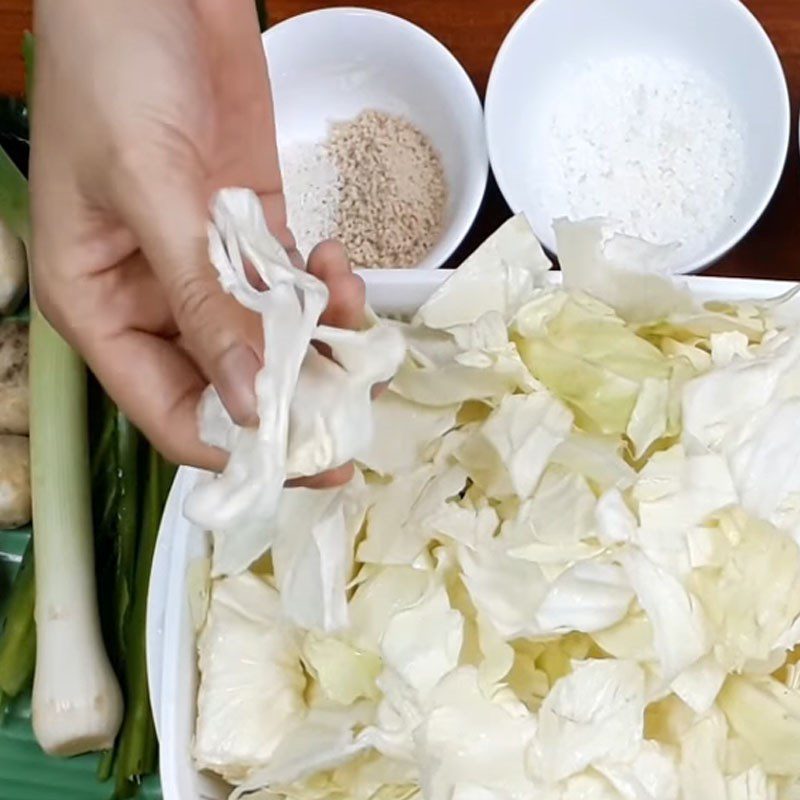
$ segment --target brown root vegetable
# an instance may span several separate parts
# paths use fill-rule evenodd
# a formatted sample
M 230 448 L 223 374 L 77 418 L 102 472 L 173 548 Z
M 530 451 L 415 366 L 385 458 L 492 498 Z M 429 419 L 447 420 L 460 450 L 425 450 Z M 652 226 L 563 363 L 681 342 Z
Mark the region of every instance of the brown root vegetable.
M 21 527 L 31 522 L 31 495 L 29 441 L 28 437 L 13 435 L 0 435 L 0 529 L 9 529 Z
M 5 321 L 0 324 L 0 434 L 28 435 L 29 429 L 29 390 L 28 367 L 28 327 L 23 323 L 12 321 Z

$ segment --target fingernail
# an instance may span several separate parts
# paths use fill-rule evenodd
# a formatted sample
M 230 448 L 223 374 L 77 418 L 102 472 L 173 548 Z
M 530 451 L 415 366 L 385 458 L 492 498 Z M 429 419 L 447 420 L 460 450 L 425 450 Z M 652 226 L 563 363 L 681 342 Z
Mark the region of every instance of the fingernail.
M 218 362 L 214 383 L 222 401 L 235 423 L 242 426 L 253 427 L 258 425 L 258 416 L 255 389 L 255 378 L 262 364 L 251 349 L 244 345 L 236 344 L 223 353 Z

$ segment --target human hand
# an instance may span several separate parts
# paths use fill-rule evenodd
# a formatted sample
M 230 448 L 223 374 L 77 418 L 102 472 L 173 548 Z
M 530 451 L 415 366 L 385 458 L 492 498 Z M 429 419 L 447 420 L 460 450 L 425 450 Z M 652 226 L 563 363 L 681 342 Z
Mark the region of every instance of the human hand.
M 222 292 L 207 255 L 208 202 L 215 190 L 228 186 L 247 186 L 260 195 L 269 227 L 297 264 L 301 260 L 287 226 L 276 148 L 271 95 L 253 0 L 104 0 L 36 0 L 37 62 L 34 92 L 31 170 L 33 234 L 33 281 L 37 303 L 50 322 L 83 356 L 110 396 L 165 456 L 176 462 L 220 470 L 227 455 L 199 442 L 195 409 L 204 387 L 212 382 L 236 423 L 255 424 L 254 379 L 264 352 L 260 319 Z M 327 284 L 331 299 L 322 322 L 341 327 L 359 327 L 363 321 L 364 288 L 351 272 L 341 245 L 325 242 L 310 255 L 308 269 Z M 322 476 L 322 485 L 348 479 L 349 467 Z

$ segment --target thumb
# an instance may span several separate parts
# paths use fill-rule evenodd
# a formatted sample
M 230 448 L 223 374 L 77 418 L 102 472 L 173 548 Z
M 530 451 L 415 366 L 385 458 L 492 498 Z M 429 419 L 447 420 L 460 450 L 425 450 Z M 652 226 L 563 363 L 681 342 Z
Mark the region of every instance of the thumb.
M 125 172 L 123 179 L 114 181 L 112 191 L 115 208 L 137 239 L 139 245 L 164 290 L 172 313 L 181 335 L 181 343 L 209 382 L 214 385 L 232 418 L 240 425 L 256 425 L 255 377 L 262 364 L 263 338 L 261 319 L 223 291 L 208 256 L 207 224 L 209 218 L 204 170 L 192 147 L 159 153 Z

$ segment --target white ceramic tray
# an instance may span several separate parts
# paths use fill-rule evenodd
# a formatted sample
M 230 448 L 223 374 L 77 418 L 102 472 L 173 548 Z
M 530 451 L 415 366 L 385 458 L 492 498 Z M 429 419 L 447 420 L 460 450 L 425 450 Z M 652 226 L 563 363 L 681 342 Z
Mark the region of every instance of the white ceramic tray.
M 147 631 L 149 681 L 153 708 L 160 739 L 160 767 L 164 800 L 224 800 L 229 792 L 222 783 L 196 771 L 191 758 L 197 685 L 195 638 L 190 616 L 186 581 L 187 565 L 197 558 L 208 554 L 209 543 L 206 535 L 186 521 L 182 514 L 184 499 L 198 477 L 197 470 L 182 468 L 178 473 L 163 516 L 153 567 L 149 597 Z M 442 283 L 453 273 L 445 271 L 383 271 L 365 273 L 368 301 L 378 314 L 411 314 Z M 697 277 L 689 277 L 685 282 L 699 299 L 741 300 L 770 298 L 784 293 L 791 285 L 784 282 Z M 554 281 L 560 280 L 560 272 L 551 274 Z

